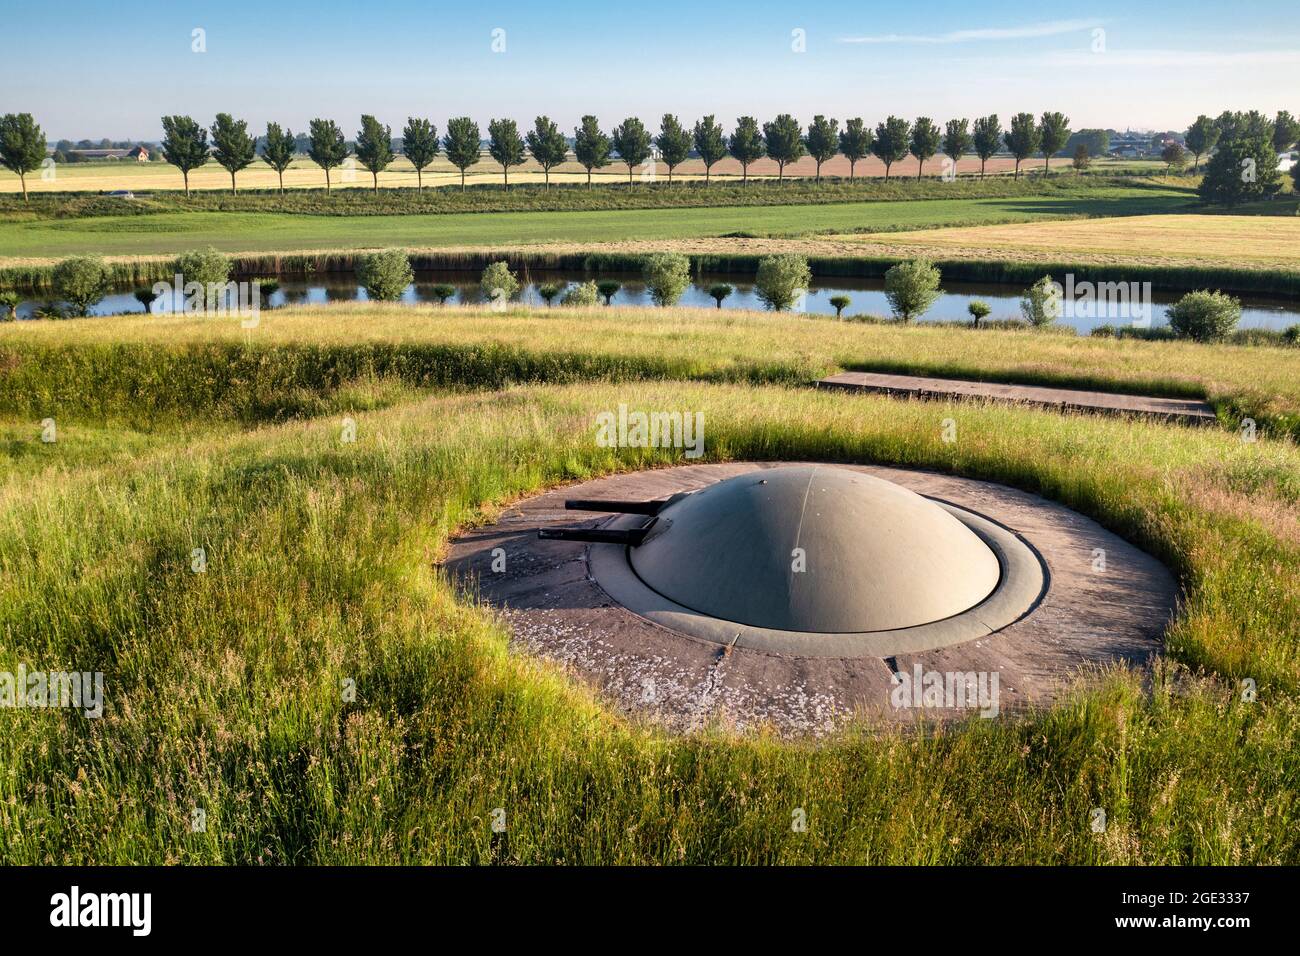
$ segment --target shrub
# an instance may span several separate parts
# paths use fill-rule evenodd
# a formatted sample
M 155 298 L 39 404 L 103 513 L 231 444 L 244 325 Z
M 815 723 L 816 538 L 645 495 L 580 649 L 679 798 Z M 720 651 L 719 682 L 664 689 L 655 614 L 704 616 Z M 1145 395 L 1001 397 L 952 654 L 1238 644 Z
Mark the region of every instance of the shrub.
M 708 293 L 715 301 L 720 310 L 722 306 L 722 302 L 732 294 L 734 290 L 730 284 L 724 283 L 715 283 L 708 288 Z
M 1042 277 L 1029 288 L 1022 297 L 1020 305 L 1022 314 L 1031 325 L 1038 327 L 1049 325 L 1062 315 L 1062 310 L 1059 289 L 1050 275 Z
M 545 302 L 549 308 L 552 304 L 553 300 L 560 294 L 562 287 L 560 284 L 552 283 L 546 283 L 538 286 L 538 294 Z
M 32 317 L 39 320 L 59 320 L 66 319 L 70 317 L 69 313 L 62 308 L 57 303 L 47 302 L 38 306 L 33 310 Z
M 441 283 L 433 285 L 428 292 L 437 300 L 440 305 L 445 303 L 455 295 L 457 290 L 455 286 L 447 283 Z
M 601 293 L 595 281 L 588 281 L 571 286 L 565 293 L 560 303 L 565 306 L 586 307 L 597 306 Z
M 14 321 L 17 317 L 16 309 L 20 301 L 20 298 L 17 292 L 12 290 L 0 290 L 0 321 Z
M 268 298 L 281 290 L 281 284 L 278 279 L 272 278 L 258 278 L 253 280 L 257 287 L 262 298 Z
M 498 261 L 492 263 L 482 271 L 480 287 L 484 296 L 490 300 L 495 301 L 499 299 L 503 301 L 512 297 L 520 290 L 520 282 L 514 273 L 510 271 L 508 263 L 504 261 Z
M 978 328 L 982 320 L 986 318 L 991 312 L 991 308 L 988 303 L 982 300 L 974 300 L 969 303 L 967 308 L 969 313 L 972 317 L 974 327 Z
M 1207 164 L 1206 171 L 1197 192 L 1203 201 L 1231 206 L 1270 197 L 1280 189 L 1281 185 L 1278 169 L 1278 158 L 1270 137 L 1245 135 L 1226 142 L 1221 142 Z M 1243 174 L 1247 164 L 1254 174 L 1248 177 Z
M 143 307 L 146 314 L 151 313 L 153 302 L 158 298 L 158 294 L 151 288 L 136 290 L 134 293 L 134 297 Z
M 79 256 L 60 261 L 54 268 L 52 276 L 53 286 L 57 296 L 68 303 L 74 315 L 85 316 L 93 306 L 103 299 L 109 290 L 109 273 L 101 258 L 92 256 Z
M 885 290 L 887 298 L 895 315 L 906 322 L 925 313 L 940 295 L 941 272 L 927 260 L 919 259 L 897 264 L 890 268 L 885 274 Z
M 599 295 L 604 299 L 606 306 L 611 304 L 613 296 L 621 289 L 621 283 L 613 280 L 603 280 L 596 284 Z
M 836 318 L 841 320 L 843 312 L 851 303 L 851 297 L 844 295 L 837 295 L 830 298 L 829 303 L 836 309 Z
M 656 253 L 646 257 L 643 264 L 643 274 L 644 280 L 654 302 L 660 306 L 670 306 L 677 302 L 689 284 L 690 261 L 685 255 L 674 253 Z
M 399 299 L 405 290 L 414 281 L 414 273 L 407 254 L 400 250 L 386 250 L 365 255 L 358 260 L 356 268 L 356 277 L 370 299 L 378 301 L 391 301 Z
M 197 282 L 207 286 L 214 284 L 224 284 L 230 279 L 231 263 L 228 257 L 213 248 L 205 250 L 190 250 L 178 256 L 175 265 L 176 272 L 181 276 L 184 283 Z
M 806 257 L 793 253 L 763 257 L 759 262 L 755 282 L 757 294 L 767 307 L 775 311 L 781 311 L 792 307 L 797 297 L 811 285 L 811 274 Z
M 1180 336 L 1203 342 L 1220 340 L 1232 332 L 1241 316 L 1241 304 L 1236 298 L 1217 291 L 1200 290 L 1186 294 L 1168 310 L 1169 326 Z

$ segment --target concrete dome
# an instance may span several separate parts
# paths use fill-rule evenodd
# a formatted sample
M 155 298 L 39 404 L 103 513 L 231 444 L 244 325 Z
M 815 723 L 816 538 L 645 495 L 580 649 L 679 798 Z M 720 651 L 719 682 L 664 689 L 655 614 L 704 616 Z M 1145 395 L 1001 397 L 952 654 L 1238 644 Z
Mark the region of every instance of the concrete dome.
M 939 505 L 895 484 L 843 468 L 820 466 L 788 466 L 732 477 L 672 503 L 659 512 L 659 531 L 627 553 L 636 575 L 655 592 L 692 611 L 755 627 L 807 632 L 863 632 L 892 630 L 932 623 L 962 613 L 984 600 L 998 585 L 1002 570 L 996 554 L 972 530 Z M 797 548 L 802 549 L 805 570 L 796 570 Z

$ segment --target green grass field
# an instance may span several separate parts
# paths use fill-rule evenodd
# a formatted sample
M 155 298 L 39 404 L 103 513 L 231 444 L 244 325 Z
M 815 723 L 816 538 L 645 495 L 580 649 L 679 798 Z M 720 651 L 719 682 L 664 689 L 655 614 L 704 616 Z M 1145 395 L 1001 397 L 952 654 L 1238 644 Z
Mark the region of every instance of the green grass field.
M 0 234 L 0 259 L 48 259 L 84 253 L 120 256 L 176 253 L 189 248 L 210 246 L 232 252 L 399 247 L 416 248 L 578 242 L 593 244 L 722 236 L 737 233 L 752 235 L 796 235 L 823 232 L 883 231 L 1020 222 L 1077 217 L 1173 213 L 1191 207 L 1185 188 L 1111 187 L 1076 193 L 983 198 L 747 207 L 723 207 L 373 216 L 284 214 L 265 212 L 175 212 L 66 219 L 38 219 L 11 212 Z
M 91 320 L 0 329 L 0 670 L 26 664 L 105 671 L 105 718 L 15 710 L 0 722 L 0 858 L 6 862 L 443 863 L 1295 863 L 1300 857 L 1297 697 L 1300 692 L 1300 453 L 1291 441 L 1241 442 L 1235 433 L 972 403 L 950 405 L 814 392 L 801 384 L 808 373 L 852 355 L 1050 373 L 1054 370 L 1250 389 L 1267 367 L 1275 388 L 1295 390 L 1295 359 L 1278 351 L 847 325 L 781 317 L 668 314 L 552 316 L 352 307 L 267 314 L 251 336 L 228 323 Z M 624 402 L 640 408 L 693 407 L 706 413 L 708 460 L 824 459 L 930 468 L 1024 487 L 1086 513 L 1170 563 L 1185 593 L 1167 637 L 1169 659 L 1150 676 L 1114 669 L 1050 711 L 916 733 L 857 727 L 820 744 L 737 737 L 721 726 L 680 738 L 616 715 L 555 667 L 508 648 L 506 627 L 489 611 L 458 600 L 436 565 L 447 535 L 542 487 L 617 470 L 675 463 L 677 452 L 597 447 L 593 415 Z M 508 838 L 492 840 L 490 812 L 506 809 Z M 357 418 L 357 442 L 338 443 L 341 415 Z M 937 422 L 959 418 L 961 441 L 944 444 Z M 41 443 L 39 420 L 57 416 L 59 441 Z M 1092 808 L 1107 809 L 1107 833 L 1090 832 Z M 1259 699 L 1244 703 L 1236 682 L 1257 680 Z M 190 572 L 194 546 L 208 552 L 207 573 Z M 791 832 L 793 808 L 806 810 L 808 832 Z M 207 832 L 190 831 L 193 808 L 207 811 Z M 356 681 L 356 701 L 343 700 L 342 681 Z

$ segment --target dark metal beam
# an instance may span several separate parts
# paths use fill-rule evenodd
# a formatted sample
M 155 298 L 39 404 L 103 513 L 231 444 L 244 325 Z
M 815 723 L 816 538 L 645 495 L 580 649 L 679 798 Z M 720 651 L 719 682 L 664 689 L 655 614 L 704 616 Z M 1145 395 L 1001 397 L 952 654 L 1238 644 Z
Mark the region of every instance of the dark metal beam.
M 628 529 L 577 528 L 569 529 L 539 529 L 537 537 L 548 540 L 582 541 L 580 542 L 619 544 L 634 547 L 639 546 L 647 537 L 658 519 L 653 519 L 640 528 Z

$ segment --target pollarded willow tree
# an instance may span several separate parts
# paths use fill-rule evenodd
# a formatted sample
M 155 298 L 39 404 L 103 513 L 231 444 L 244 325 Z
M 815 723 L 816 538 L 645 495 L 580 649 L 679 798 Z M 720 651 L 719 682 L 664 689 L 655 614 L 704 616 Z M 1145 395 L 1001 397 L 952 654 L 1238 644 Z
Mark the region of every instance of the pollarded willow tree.
M 261 152 L 263 160 L 277 172 L 280 192 L 284 193 L 283 175 L 292 162 L 296 152 L 296 138 L 290 129 L 282 129 L 278 123 L 269 122 Z
M 1015 159 L 1015 178 L 1018 178 L 1021 162 L 1038 151 L 1040 143 L 1040 133 L 1034 117 L 1031 113 L 1023 112 L 1012 117 L 1011 128 L 1004 135 L 1005 145 Z
M 940 130 L 929 117 L 922 116 L 918 118 L 913 125 L 909 142 L 909 151 L 918 161 L 918 182 L 922 177 L 924 163 L 934 156 L 939 150 L 941 137 Z
M 189 196 L 188 176 L 189 172 L 205 164 L 209 155 L 208 138 L 207 130 L 203 128 L 189 116 L 176 115 L 162 117 L 164 136 L 161 145 L 163 156 L 168 163 L 182 171 L 185 195 Z
M 707 185 L 710 179 L 711 167 L 727 156 L 727 149 L 722 126 L 716 122 L 714 114 L 709 114 L 695 124 L 693 132 L 693 144 L 705 167 Z
M 635 117 L 628 117 L 625 121 L 614 129 L 611 138 L 613 149 L 628 167 L 629 184 L 633 183 L 633 167 L 646 161 L 651 156 L 651 138 L 642 121 Z
M 888 181 L 892 164 L 902 159 L 909 153 L 911 128 L 907 121 L 897 117 L 891 116 L 877 125 L 871 147 L 872 152 L 885 166 L 886 174 L 885 179 Z
M 1070 137 L 1069 118 L 1059 112 L 1044 112 L 1041 117 L 1039 129 L 1040 148 L 1044 155 L 1044 173 L 1048 173 L 1051 156 L 1062 150 L 1065 146 Z
M 985 117 L 977 118 L 974 123 L 972 139 L 973 147 L 981 162 L 980 179 L 984 179 L 986 161 L 998 152 L 1001 147 L 1002 131 L 997 114 L 991 114 Z
M 25 179 L 26 174 L 35 171 L 45 161 L 46 143 L 44 133 L 30 113 L 6 114 L 0 118 L 0 165 L 19 175 L 24 202 L 29 203 Z
M 817 114 L 809 126 L 804 144 L 808 155 L 812 157 L 816 165 L 815 181 L 819 183 L 822 164 L 835 156 L 839 150 L 838 119 L 826 119 L 823 115 Z
M 248 134 L 246 121 L 233 119 L 232 115 L 225 113 L 218 113 L 212 126 L 212 157 L 231 175 L 232 193 L 237 193 L 236 173 L 250 165 L 256 157 L 255 140 Z
M 372 173 L 373 189 L 377 194 L 378 185 L 377 180 L 378 174 L 387 168 L 396 157 L 392 146 L 391 127 L 381 124 L 373 115 L 361 115 L 361 128 L 357 134 L 356 147 L 357 158 L 363 167 Z
M 555 123 L 543 115 L 535 118 L 534 128 L 526 134 L 526 144 L 529 152 L 543 170 L 545 179 L 545 188 L 549 190 L 549 173 L 551 169 L 563 163 L 567 157 L 568 148 L 564 137 Z
M 736 128 L 729 138 L 728 149 L 730 153 L 742 166 L 742 182 L 747 183 L 748 166 L 764 156 L 765 144 L 756 119 L 749 116 L 743 116 L 738 119 Z
M 481 160 L 481 134 L 479 126 L 469 117 L 458 117 L 448 121 L 448 131 L 443 140 L 443 148 L 448 161 L 460 171 L 462 193 L 465 188 L 465 173 L 468 168 Z
M 525 143 L 519 132 L 515 121 L 511 119 L 494 119 L 489 122 L 489 155 L 503 167 L 504 186 L 508 189 L 508 172 L 510 167 L 522 165 L 525 158 Z
M 668 169 L 668 181 L 671 185 L 674 169 L 688 158 L 692 144 L 692 134 L 681 125 L 677 117 L 671 114 L 664 114 L 661 121 L 660 134 L 653 140 L 658 149 L 660 157 Z
M 310 121 L 308 156 L 325 172 L 327 193 L 331 190 L 331 170 L 339 166 L 347 158 L 349 150 L 341 130 L 333 120 L 315 118 Z
M 873 137 L 871 130 L 865 126 L 863 119 L 859 117 L 848 120 L 844 131 L 839 134 L 839 150 L 850 162 L 850 179 L 854 179 L 856 162 L 866 158 L 870 154 Z
M 592 115 L 587 115 L 582 118 L 580 127 L 575 128 L 574 141 L 574 150 L 577 161 L 587 170 L 587 187 L 590 188 L 592 169 L 609 166 L 612 147 L 611 139 L 600 130 L 597 118 Z
M 784 168 L 787 164 L 795 162 L 806 153 L 800 125 L 790 114 L 780 114 L 772 121 L 763 125 L 764 141 L 768 157 L 774 160 L 778 166 L 778 182 L 783 181 Z
M 422 191 L 422 171 L 433 162 L 439 151 L 439 144 L 436 126 L 427 119 L 422 118 L 408 117 L 402 136 L 403 141 L 402 152 L 417 172 L 417 191 Z

